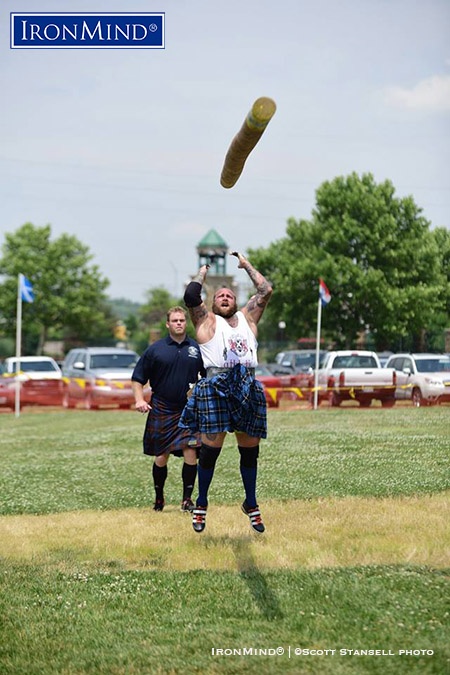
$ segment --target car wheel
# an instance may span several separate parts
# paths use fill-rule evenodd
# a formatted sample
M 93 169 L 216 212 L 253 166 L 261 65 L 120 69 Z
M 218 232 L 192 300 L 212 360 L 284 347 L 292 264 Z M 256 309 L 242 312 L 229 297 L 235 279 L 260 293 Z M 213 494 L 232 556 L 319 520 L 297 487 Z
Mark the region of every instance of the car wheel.
M 67 389 L 63 391 L 62 402 L 62 406 L 67 409 L 71 409 L 75 407 L 75 405 L 70 397 L 68 390 Z
M 329 405 L 332 407 L 339 407 L 341 403 L 341 401 L 340 397 L 335 393 L 337 392 L 331 391 L 333 392 L 329 392 L 328 397 Z
M 372 399 L 360 399 L 359 402 L 359 406 L 362 408 L 367 408 L 371 406 Z
M 419 388 L 414 388 L 412 392 L 411 400 L 414 407 L 420 407 L 426 405 L 426 403 L 421 394 L 421 392 Z
M 381 400 L 381 404 L 383 408 L 392 408 L 395 404 L 395 398 L 387 398 Z
M 87 393 L 84 400 L 84 408 L 87 410 L 94 410 L 98 409 L 98 406 L 93 403 L 92 399 L 92 395 L 89 393 Z

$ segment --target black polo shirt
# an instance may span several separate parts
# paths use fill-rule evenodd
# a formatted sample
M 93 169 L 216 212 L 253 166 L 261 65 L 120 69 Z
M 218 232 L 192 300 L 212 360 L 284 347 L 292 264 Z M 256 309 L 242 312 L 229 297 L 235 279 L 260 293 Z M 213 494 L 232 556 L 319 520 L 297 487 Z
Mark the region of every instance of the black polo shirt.
M 152 395 L 174 407 L 182 409 L 187 401 L 186 395 L 190 384 L 197 382 L 199 372 L 203 377 L 205 373 L 199 347 L 196 341 L 187 336 L 181 343 L 175 341 L 168 335 L 149 346 L 143 353 L 134 369 L 131 379 L 138 382 L 144 386 L 148 381 L 152 389 Z

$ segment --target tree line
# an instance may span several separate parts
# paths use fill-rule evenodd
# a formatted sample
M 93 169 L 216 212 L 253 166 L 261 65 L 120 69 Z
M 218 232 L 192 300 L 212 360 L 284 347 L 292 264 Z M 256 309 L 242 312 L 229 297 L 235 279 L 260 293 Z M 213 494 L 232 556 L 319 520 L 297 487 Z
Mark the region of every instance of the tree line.
M 411 196 L 399 198 L 390 180 L 377 184 L 371 174 L 353 174 L 325 182 L 316 190 L 316 203 L 309 220 L 288 218 L 285 236 L 267 247 L 247 250 L 248 259 L 273 283 L 274 293 L 260 326 L 259 343 L 277 340 L 279 323 L 283 322 L 283 338 L 295 345 L 299 337 L 314 337 L 316 330 L 319 277 L 324 280 L 333 298 L 322 314 L 322 335 L 328 343 L 340 347 L 352 347 L 363 334 L 372 348 L 379 350 L 444 351 L 444 333 L 450 326 L 450 231 L 444 227 L 433 228 Z M 67 349 L 76 344 L 107 344 L 121 338 L 140 352 L 148 342 L 151 329 L 164 331 L 167 307 L 183 302 L 161 287 L 148 289 L 144 303 L 124 317 L 128 301 L 122 299 L 121 313 L 107 295 L 108 280 L 94 263 L 88 247 L 68 233 L 52 240 L 50 224 L 42 227 L 27 223 L 14 232 L 5 234 L 0 263 L 0 357 L 11 353 L 15 330 L 18 273 L 22 273 L 32 281 L 36 299 L 23 315 L 23 353 L 41 353 L 46 340 L 64 340 Z
M 352 347 L 363 332 L 367 337 L 366 341 L 376 350 L 442 351 L 444 347 L 444 331 L 450 328 L 450 231 L 442 226 L 433 229 L 412 197 L 398 198 L 390 180 L 377 184 L 371 174 L 360 176 L 353 174 L 322 183 L 316 193 L 316 204 L 310 220 L 288 219 L 286 236 L 268 247 L 249 250 L 249 258 L 273 283 L 274 293 L 264 316 L 264 339 L 274 339 L 279 321 L 284 321 L 287 339 L 315 335 L 317 319 L 318 279 L 323 278 L 333 298 L 322 314 L 322 336 L 338 347 Z

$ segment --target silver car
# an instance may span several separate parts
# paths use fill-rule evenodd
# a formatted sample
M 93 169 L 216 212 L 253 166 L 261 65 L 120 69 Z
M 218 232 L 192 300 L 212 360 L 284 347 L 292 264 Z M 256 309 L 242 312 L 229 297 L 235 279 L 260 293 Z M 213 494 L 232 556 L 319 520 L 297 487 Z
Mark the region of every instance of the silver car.
M 397 400 L 411 400 L 413 404 L 418 407 L 429 404 L 445 402 L 450 402 L 450 357 L 445 354 L 417 353 L 393 354 L 386 363 L 385 368 L 394 368 L 396 372 L 396 389 L 395 396 Z
M 85 409 L 96 409 L 102 406 L 108 406 L 112 405 L 127 409 L 135 402 L 131 386 L 131 375 L 139 357 L 137 353 L 131 350 L 107 347 L 72 348 L 68 353 L 62 364 L 62 371 L 64 384 L 63 405 L 67 408 L 73 408 L 78 404 L 82 404 Z

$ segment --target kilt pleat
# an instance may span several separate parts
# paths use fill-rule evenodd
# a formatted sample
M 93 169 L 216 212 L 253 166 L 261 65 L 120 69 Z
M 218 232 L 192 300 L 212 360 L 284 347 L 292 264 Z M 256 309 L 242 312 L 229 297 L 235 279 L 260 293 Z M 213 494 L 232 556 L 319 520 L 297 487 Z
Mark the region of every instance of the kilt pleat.
M 212 433 L 240 431 L 257 438 L 267 438 L 267 428 L 266 402 L 263 388 L 260 382 L 255 379 L 250 370 L 239 364 L 228 371 L 220 373 L 210 378 L 203 378 L 197 382 L 179 420 L 179 427 L 207 434 Z
M 200 447 L 200 434 L 187 428 L 183 428 L 178 425 L 180 417 L 180 410 L 175 411 L 162 401 L 153 397 L 151 402 L 152 408 L 148 414 L 143 439 L 144 454 L 156 456 L 165 453 L 169 453 L 179 456 L 183 456 L 183 450 L 189 447 L 195 448 Z

